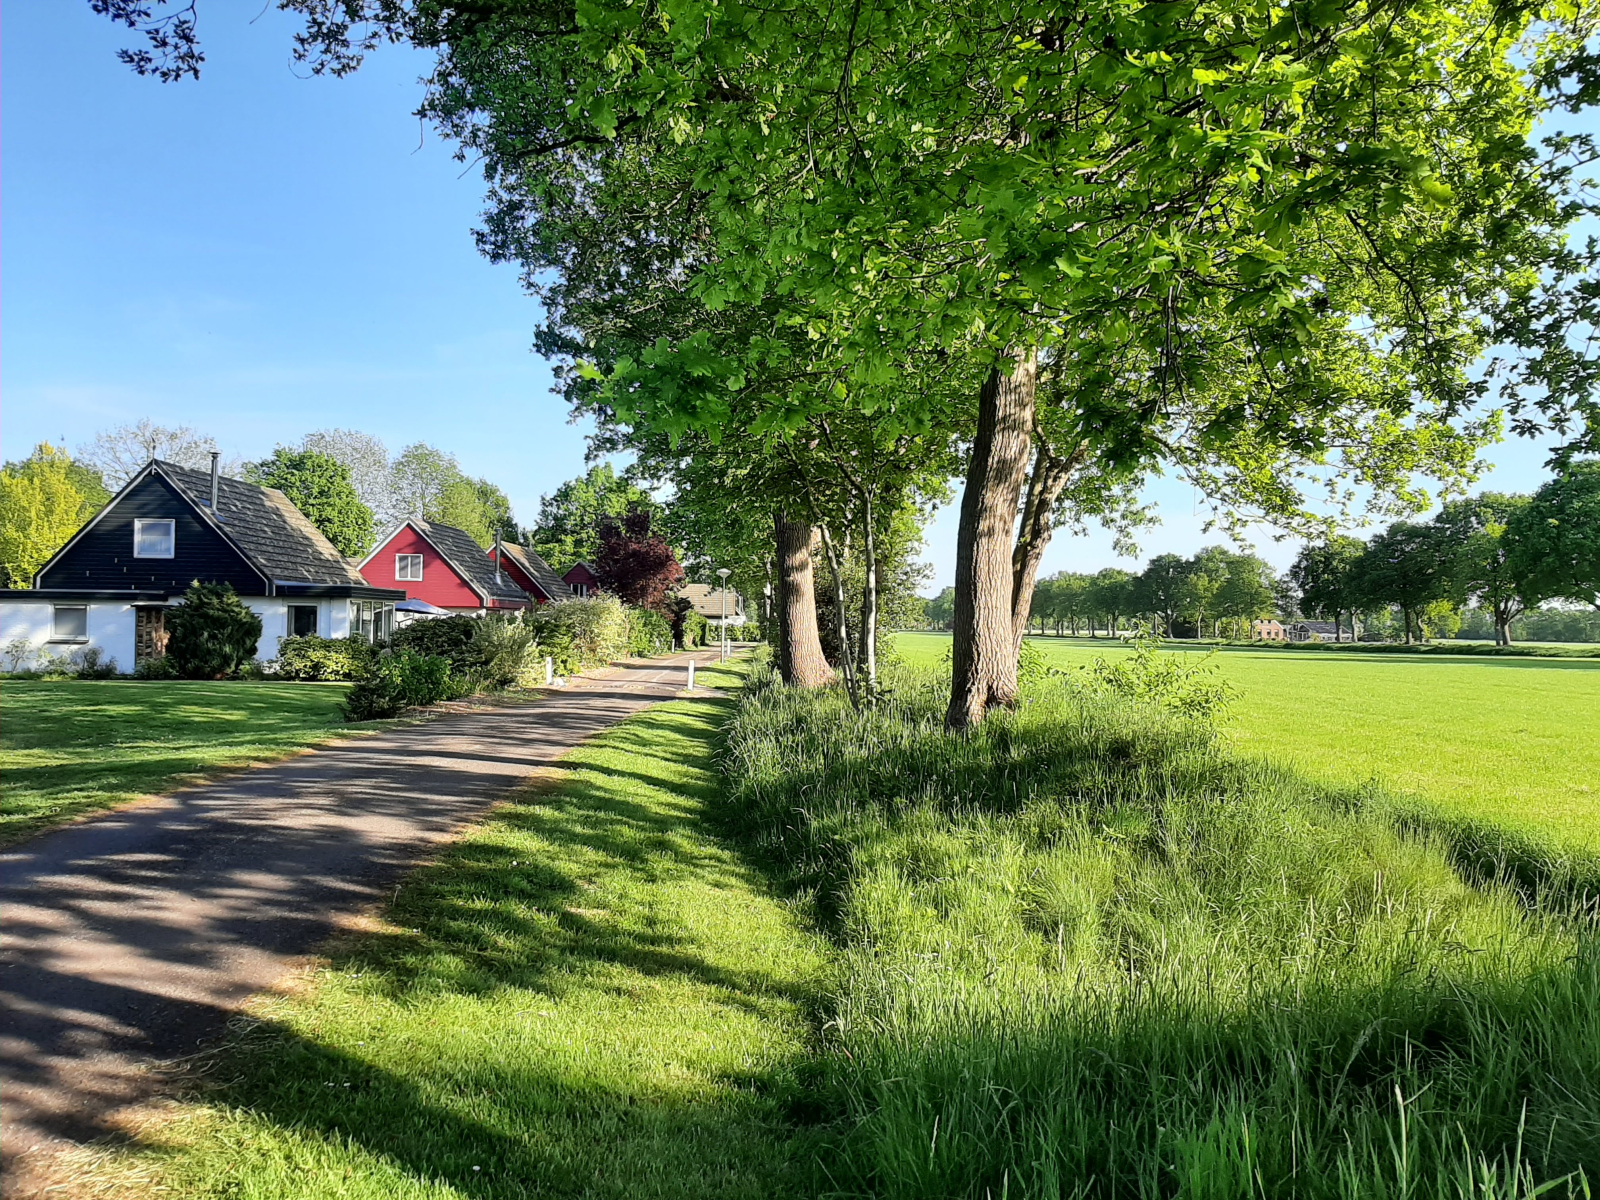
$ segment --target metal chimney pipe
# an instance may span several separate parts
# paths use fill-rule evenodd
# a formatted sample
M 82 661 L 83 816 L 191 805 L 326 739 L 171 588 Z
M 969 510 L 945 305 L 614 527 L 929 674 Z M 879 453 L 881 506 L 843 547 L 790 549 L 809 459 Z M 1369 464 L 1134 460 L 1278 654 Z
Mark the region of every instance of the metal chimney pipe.
M 215 450 L 210 453 L 211 461 L 211 489 L 210 507 L 214 517 L 217 515 L 218 509 L 219 485 L 219 466 L 220 452 Z
M 494 554 L 495 564 L 495 578 L 497 585 L 503 582 L 501 570 L 501 560 L 503 552 L 501 535 L 498 531 L 495 536 Z

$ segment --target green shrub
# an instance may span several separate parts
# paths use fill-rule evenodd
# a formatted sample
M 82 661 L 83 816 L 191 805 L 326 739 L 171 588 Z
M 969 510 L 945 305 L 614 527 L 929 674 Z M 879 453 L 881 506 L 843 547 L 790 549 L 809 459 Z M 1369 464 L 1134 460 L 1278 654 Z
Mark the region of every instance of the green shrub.
M 233 675 L 255 655 L 263 630 L 261 619 L 241 602 L 230 585 L 196 582 L 189 587 L 182 604 L 168 610 L 165 623 L 169 634 L 167 653 L 178 676 L 191 679 L 220 679 Z
M 342 705 L 347 721 L 360 721 L 392 717 L 409 708 L 423 706 L 459 696 L 464 693 L 451 674 L 449 661 L 441 656 L 423 655 L 408 650 L 380 653 L 372 662 L 368 673 L 349 690 Z
M 528 614 L 541 653 L 553 657 L 558 674 L 567 674 L 614 661 L 630 652 L 631 628 L 626 608 L 615 597 L 601 596 L 546 605 Z
M 1231 752 L 1206 719 L 1193 717 L 1147 676 L 1133 691 L 1055 676 L 1025 686 L 1026 704 L 958 737 L 941 728 L 948 676 L 898 671 L 882 703 L 856 711 L 838 689 L 787 690 L 764 667 L 755 672 L 726 735 L 727 813 L 814 906 L 839 945 L 841 964 L 814 1084 L 814 1107 L 838 1115 L 836 1144 L 822 1150 L 830 1193 L 908 1198 L 1010 1196 L 1292 1198 L 1585 1196 L 1600 1144 L 1600 958 L 1589 916 L 1462 871 L 1455 844 L 1375 790 L 1340 791 Z
M 681 649 L 691 649 L 708 644 L 708 623 L 705 617 L 696 610 L 687 606 L 687 602 L 680 602 L 686 605 L 679 619 L 679 644 Z
M 325 638 L 312 635 L 284 637 L 280 642 L 278 656 L 272 665 L 273 672 L 278 678 L 297 681 L 338 681 L 359 680 L 367 671 L 376 652 L 369 642 L 360 638 Z
M 629 606 L 626 610 L 628 622 L 628 636 L 627 653 L 637 657 L 649 657 L 667 653 L 672 649 L 673 641 L 672 627 L 665 617 L 653 610 Z
M 98 680 L 107 679 L 117 676 L 120 672 L 116 659 L 106 655 L 101 647 L 89 646 L 74 652 L 68 660 L 76 678 L 84 680 Z
M 392 641 L 393 648 L 445 658 L 450 664 L 451 673 L 466 692 L 495 690 L 514 685 L 525 686 L 542 681 L 542 660 L 536 624 L 521 613 L 493 613 L 478 617 L 460 615 L 412 623 L 396 631 Z
M 175 679 L 179 677 L 176 665 L 169 655 L 144 659 L 136 664 L 133 674 L 135 679 L 155 681 Z

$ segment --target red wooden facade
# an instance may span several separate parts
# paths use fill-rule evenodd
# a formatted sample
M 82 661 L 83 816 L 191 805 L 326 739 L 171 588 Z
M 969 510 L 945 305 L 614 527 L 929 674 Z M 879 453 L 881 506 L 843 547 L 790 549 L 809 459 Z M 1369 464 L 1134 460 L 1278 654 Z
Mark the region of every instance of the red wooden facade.
M 598 590 L 598 581 L 592 570 L 585 563 L 579 563 L 570 568 L 563 576 L 563 581 L 572 586 L 575 595 L 584 596 L 594 596 Z
M 550 602 L 555 598 L 546 595 L 545 590 L 533 577 L 526 572 L 510 553 L 501 553 L 501 566 L 505 576 L 526 592 L 537 604 L 542 605 Z M 488 553 L 492 564 L 495 560 L 496 550 L 492 549 Z
M 461 611 L 528 608 L 533 602 L 525 593 L 518 599 L 474 588 L 419 529 L 408 523 L 401 526 L 361 564 L 361 572 L 373 586 L 404 590 L 408 599 L 419 599 L 442 608 Z M 397 564 L 399 555 L 422 555 L 422 580 L 400 579 Z M 508 586 L 499 590 L 505 593 L 519 591 L 521 582 L 507 579 Z

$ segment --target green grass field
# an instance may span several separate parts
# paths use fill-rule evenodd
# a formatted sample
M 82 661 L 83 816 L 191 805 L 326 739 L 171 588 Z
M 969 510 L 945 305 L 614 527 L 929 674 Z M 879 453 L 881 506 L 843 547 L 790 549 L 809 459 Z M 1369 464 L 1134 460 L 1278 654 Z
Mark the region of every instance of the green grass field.
M 1422 797 L 1448 812 L 1491 822 L 1586 849 L 1600 849 L 1600 664 L 1579 660 L 1485 659 L 1223 650 L 1215 660 L 1222 676 L 1238 689 L 1225 724 L 1237 748 L 1339 783 L 1377 782 Z M 1053 665 L 1066 669 L 1125 652 L 1117 642 L 1032 637 Z M 897 634 L 895 644 L 912 664 L 935 664 L 949 648 L 948 634 Z
M 146 795 L 165 792 L 219 770 L 270 761 L 337 735 L 344 729 L 339 706 L 346 684 L 132 681 L 13 681 L 0 685 L 0 845 L 9 844 L 51 826 Z
M 810 1163 L 784 1113 L 826 984 L 826 948 L 707 825 L 702 809 L 718 790 L 711 756 L 730 701 L 706 698 L 660 705 L 572 752 L 558 769 L 410 878 L 387 911 L 388 927 L 350 938 L 298 994 L 257 1004 L 254 1024 L 222 1050 L 220 1080 L 147 1135 L 141 1154 L 112 1156 L 87 1166 L 85 1184 L 192 1197 L 759 1197 L 791 1193 Z M 700 674 L 707 685 L 727 678 L 713 669 Z

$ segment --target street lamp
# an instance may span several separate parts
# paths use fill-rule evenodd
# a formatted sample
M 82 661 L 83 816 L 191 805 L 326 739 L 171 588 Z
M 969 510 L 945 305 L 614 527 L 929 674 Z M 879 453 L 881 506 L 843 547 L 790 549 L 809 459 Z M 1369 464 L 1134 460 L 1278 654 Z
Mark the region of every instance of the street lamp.
M 731 572 L 728 568 L 721 568 L 716 572 L 722 582 L 721 595 L 721 660 L 726 662 L 728 655 L 727 622 L 727 580 Z

